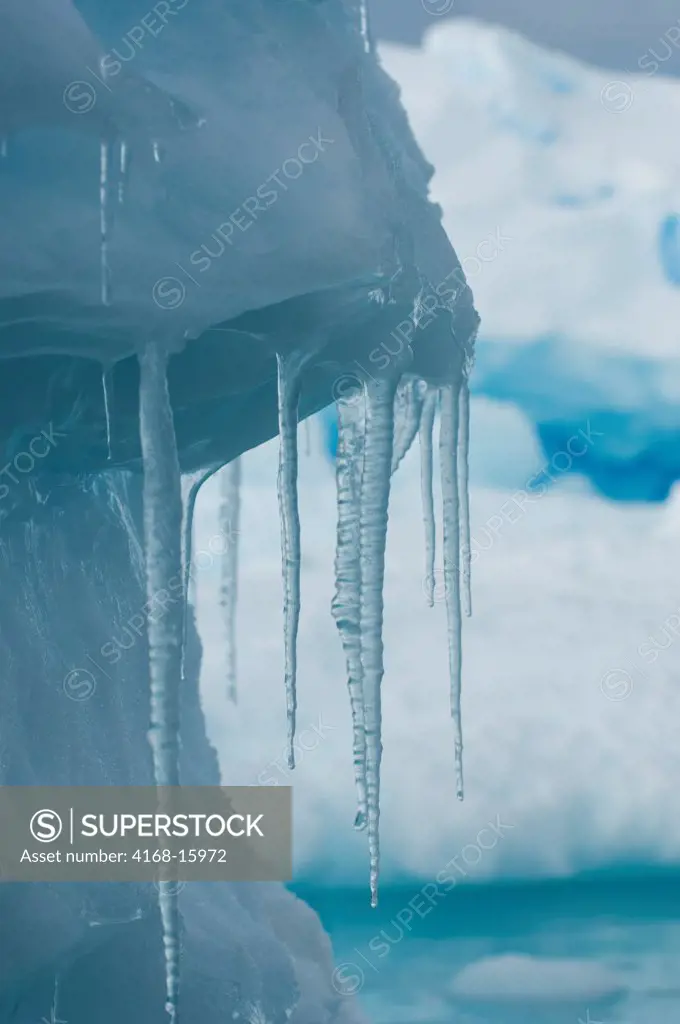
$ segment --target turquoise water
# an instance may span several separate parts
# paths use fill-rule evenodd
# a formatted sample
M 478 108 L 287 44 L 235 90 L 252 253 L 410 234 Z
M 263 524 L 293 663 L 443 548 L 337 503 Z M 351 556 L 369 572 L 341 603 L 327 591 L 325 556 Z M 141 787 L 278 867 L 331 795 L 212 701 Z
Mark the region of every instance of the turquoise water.
M 458 888 L 440 897 L 425 898 L 431 891 L 417 885 L 382 890 L 380 906 L 371 911 L 365 890 L 325 890 L 298 886 L 294 889 L 318 911 L 333 941 L 337 965 L 334 987 L 343 994 L 355 994 L 372 1024 L 488 1024 L 666 1024 L 680 1023 L 680 878 L 676 874 L 651 878 L 596 879 L 529 885 Z M 586 961 L 618 976 L 624 993 L 604 998 L 582 993 L 577 984 L 570 997 L 509 1000 L 499 996 L 492 1004 L 464 1004 L 450 989 L 457 972 L 479 959 L 509 954 L 527 955 L 535 958 Z

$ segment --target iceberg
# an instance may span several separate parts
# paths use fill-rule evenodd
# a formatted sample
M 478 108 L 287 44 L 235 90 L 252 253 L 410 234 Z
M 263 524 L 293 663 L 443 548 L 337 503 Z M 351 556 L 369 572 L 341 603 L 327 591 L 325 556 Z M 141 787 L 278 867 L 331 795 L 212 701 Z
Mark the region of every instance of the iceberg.
M 280 435 L 278 495 L 282 542 L 288 765 L 294 767 L 301 542 L 297 502 L 297 421 L 338 398 L 340 383 L 353 373 L 366 409 L 359 495 L 359 621 L 363 747 L 372 902 L 378 900 L 383 584 L 387 517 L 395 434 L 415 436 L 420 421 L 407 402 L 395 419 L 394 400 L 404 374 L 440 391 L 453 410 L 469 373 L 478 321 L 470 289 L 428 191 L 432 171 L 414 140 L 395 87 L 376 59 L 365 3 L 257 1 L 248 5 L 162 0 L 150 10 L 138 0 L 108 7 L 98 0 L 9 0 L 0 14 L 0 192 L 6 216 L 0 254 L 0 337 L 3 474 L 0 515 L 5 573 L 18 557 L 26 574 L 25 609 L 31 616 L 8 629 L 7 706 L 13 708 L 7 784 L 124 778 L 130 784 L 179 785 L 189 762 L 204 781 L 217 779 L 201 720 L 188 740 L 182 730 L 182 704 L 197 682 L 188 647 L 194 513 L 201 486 L 217 470 L 274 435 Z M 164 1007 L 172 1024 L 185 1020 L 338 1021 L 348 1012 L 326 991 L 308 991 L 309 964 L 294 969 L 294 941 L 272 922 L 267 896 L 177 885 L 162 877 L 156 892 L 110 894 L 107 912 L 85 887 L 56 896 L 41 886 L 22 896 L 14 886 L 2 891 L 4 927 L 26 938 L 3 968 L 0 997 L 15 1018 L 34 1016 L 44 977 L 52 1018 L 144 1021 L 158 1020 Z M 128 603 L 140 586 L 148 600 L 125 627 L 126 643 L 107 640 L 98 653 L 117 665 L 131 646 L 148 655 L 149 695 L 143 690 L 144 668 L 125 683 L 113 725 L 96 695 L 99 675 L 117 684 L 97 659 L 83 653 L 93 668 L 67 668 L 62 696 L 88 694 L 83 727 L 109 740 L 55 764 L 39 738 L 51 722 L 65 745 L 73 742 L 68 722 L 46 696 L 24 709 L 15 693 L 27 648 L 51 649 L 50 673 L 77 627 L 47 614 L 57 592 L 70 608 L 73 589 L 97 581 L 95 608 Z M 439 439 L 451 486 L 444 510 L 456 750 L 461 775 L 458 430 L 455 415 Z M 234 693 L 234 551 L 225 570 L 230 690 Z M 113 992 L 117 960 L 134 958 L 139 976 L 131 991 Z M 106 579 L 111 550 L 123 543 L 136 553 L 127 573 Z M 69 577 L 73 545 L 95 536 L 96 558 Z M 234 484 L 225 516 L 233 522 Z M 59 553 L 46 561 L 47 538 Z M 163 614 L 149 613 L 163 594 Z

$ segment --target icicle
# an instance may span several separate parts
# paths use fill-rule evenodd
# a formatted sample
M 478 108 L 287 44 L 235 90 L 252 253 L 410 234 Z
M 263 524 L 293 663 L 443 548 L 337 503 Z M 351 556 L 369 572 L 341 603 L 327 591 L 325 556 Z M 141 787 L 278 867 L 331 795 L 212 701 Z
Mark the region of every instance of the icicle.
M 101 301 L 104 306 L 109 305 L 109 255 L 108 251 L 109 241 L 108 209 L 109 189 L 109 143 L 103 139 L 100 143 L 100 263 Z
M 238 590 L 238 543 L 240 506 L 241 460 L 237 458 L 224 468 L 221 478 L 222 499 L 220 513 L 220 524 L 225 544 L 222 565 L 221 596 L 220 602 L 223 609 L 226 627 L 226 670 L 228 698 L 235 704 L 237 700 L 236 641 L 235 626 Z
M 148 601 L 153 604 L 160 593 L 172 593 L 174 580 L 181 579 L 181 552 L 182 518 L 181 482 L 173 419 L 167 384 L 167 355 L 158 345 L 149 344 L 140 355 L 140 431 L 144 476 L 144 523 Z M 163 615 L 148 617 L 148 633 L 151 691 L 151 724 L 150 733 L 156 785 L 160 787 L 179 786 L 179 694 L 181 681 L 184 613 L 185 600 L 165 604 Z M 161 879 L 159 883 L 159 901 L 162 924 L 166 977 L 166 1008 L 172 1024 L 178 1024 L 180 937 L 180 918 L 176 883 Z M 167 812 L 172 792 L 159 790 L 160 812 Z
M 160 164 L 162 157 L 160 145 L 158 141 L 154 140 L 152 143 L 153 158 L 155 163 Z
M 336 461 L 336 478 L 338 515 L 335 566 L 335 592 L 331 607 L 341 639 L 346 660 L 350 703 L 353 729 L 353 758 L 358 807 L 354 827 L 362 830 L 367 824 L 366 768 L 366 745 L 363 678 L 361 659 L 360 610 L 361 588 L 360 565 L 360 494 L 363 458 L 365 402 L 361 400 L 337 401 L 338 439 Z
M 310 417 L 307 417 L 304 421 L 305 450 L 305 454 L 308 459 L 311 455 L 311 426 Z
M 55 974 L 54 979 L 52 1003 L 50 1009 L 50 1015 L 49 1020 L 43 1017 L 42 1020 L 46 1024 L 67 1024 L 59 1019 L 59 991 L 60 987 L 59 982 L 59 975 Z
M 282 564 L 284 591 L 284 623 L 285 679 L 288 727 L 288 764 L 291 769 L 295 767 L 294 745 L 296 726 L 297 699 L 296 690 L 297 656 L 297 639 L 300 611 L 300 530 L 297 487 L 298 465 L 297 439 L 300 372 L 303 360 L 298 352 L 287 356 L 277 354 L 278 379 L 278 409 L 280 442 L 278 480 L 278 495 L 282 542 Z
M 421 477 L 421 494 L 425 532 L 425 578 L 426 594 L 429 606 L 434 607 L 435 569 L 435 525 L 433 491 L 433 433 L 437 402 L 438 390 L 433 387 L 428 387 L 425 397 L 420 421 Z
M 182 647 L 182 679 L 185 679 L 186 646 L 187 642 L 191 580 L 194 513 L 198 496 L 203 485 L 217 470 L 216 466 L 208 469 L 202 469 L 181 477 L 182 513 L 182 571 L 184 602 L 183 638 Z
M 371 53 L 372 48 L 371 43 L 371 36 L 369 23 L 368 6 L 368 0 L 359 0 L 360 22 L 360 30 L 365 53 Z
M 123 205 L 125 200 L 129 169 L 129 153 L 127 144 L 124 140 L 120 142 L 119 159 L 118 201 L 119 205 Z
M 440 466 L 443 502 L 443 539 L 445 594 L 446 598 L 452 718 L 454 719 L 456 783 L 458 799 L 463 800 L 463 751 L 461 705 L 462 636 L 460 573 L 459 567 L 460 553 L 459 497 L 458 478 L 459 384 L 447 384 L 441 392 L 440 433 Z
M 425 393 L 423 382 L 410 377 L 402 381 L 398 387 L 395 399 L 395 433 L 392 464 L 392 473 L 394 473 L 409 450 L 417 433 L 419 428 Z
M 111 422 L 111 397 L 110 393 L 111 387 L 111 383 L 110 378 L 111 368 L 104 367 L 102 371 L 102 385 L 104 409 L 106 424 L 107 459 L 110 463 L 112 459 L 112 445 Z
M 377 906 L 380 853 L 379 843 L 381 740 L 381 686 L 383 675 L 383 642 L 382 638 L 384 570 L 394 426 L 394 399 L 397 380 L 373 380 L 366 387 L 367 405 L 364 464 L 361 488 L 360 539 L 361 597 L 360 620 L 365 718 L 367 811 L 370 866 L 371 906 Z
M 461 555 L 463 578 L 463 605 L 466 616 L 471 616 L 472 612 L 471 581 L 471 543 L 470 520 L 469 487 L 469 445 L 470 423 L 470 399 L 468 379 L 464 375 L 460 393 L 460 416 L 458 462 L 459 496 L 460 505 Z
M 194 512 L 198 494 L 207 477 L 216 471 L 201 469 L 181 476 L 182 504 L 182 576 L 184 584 L 183 589 L 186 600 L 189 601 L 191 588 L 191 572 Z

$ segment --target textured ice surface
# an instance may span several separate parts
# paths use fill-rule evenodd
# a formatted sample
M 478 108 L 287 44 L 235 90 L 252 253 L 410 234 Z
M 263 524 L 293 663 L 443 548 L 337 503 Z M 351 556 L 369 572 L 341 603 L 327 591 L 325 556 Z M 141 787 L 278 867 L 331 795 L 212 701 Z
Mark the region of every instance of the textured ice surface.
M 679 82 L 659 76 L 614 74 L 538 48 L 504 30 L 458 19 L 440 21 L 428 32 L 422 51 L 386 45 L 380 48 L 386 68 L 399 81 L 416 136 L 434 163 L 433 196 L 441 203 L 483 320 L 472 387 L 478 393 L 516 403 L 541 430 L 541 442 L 550 454 L 561 450 L 576 426 L 589 416 L 605 436 L 573 469 L 589 476 L 605 494 L 615 498 L 663 500 L 680 472 L 680 358 L 676 327 L 680 314 L 680 291 L 677 286 L 677 215 L 680 204 L 680 138 L 666 127 L 675 120 L 680 96 Z
M 431 879 L 490 823 L 513 825 L 482 857 L 471 848 L 459 862 L 472 880 L 523 874 L 559 876 L 608 865 L 680 863 L 680 829 L 674 809 L 680 760 L 675 734 L 680 705 L 675 668 L 680 632 L 677 626 L 678 498 L 667 506 L 626 508 L 601 501 L 562 477 L 522 511 L 507 502 L 545 464 L 529 434 L 503 410 L 472 398 L 472 529 L 474 618 L 464 621 L 465 673 L 466 801 L 455 802 L 451 724 L 444 708 L 448 687 L 443 577 L 437 573 L 434 610 L 426 606 L 424 581 L 424 545 L 419 490 L 419 453 L 415 444 L 392 482 L 385 590 L 385 659 L 381 835 L 384 881 L 410 875 Z M 282 659 L 278 538 L 270 523 L 276 520 L 276 497 L 270 484 L 276 465 L 275 443 L 248 455 L 244 464 L 242 562 L 240 618 L 240 664 L 249 685 L 237 709 L 226 707 L 223 691 L 222 625 L 215 601 L 220 575 L 207 569 L 198 580 L 198 616 L 205 649 L 203 692 L 211 730 L 226 778 L 238 782 L 295 783 L 296 855 L 301 878 L 365 884 L 365 836 L 351 830 L 355 807 L 351 728 L 343 656 L 329 611 L 335 534 L 335 475 L 319 442 L 311 458 L 301 462 L 301 519 L 306 538 L 302 566 L 305 592 L 299 646 L 298 764 L 294 777 L 285 762 L 285 700 L 275 671 Z M 208 488 L 198 509 L 200 547 L 214 534 L 217 494 Z M 487 485 L 502 470 L 503 486 Z
M 0 124 L 14 143 L 3 168 L 7 241 L 0 256 L 3 300 L 47 292 L 64 295 L 50 311 L 54 325 L 72 332 L 71 349 L 84 349 L 78 330 L 90 329 L 89 349 L 99 344 L 111 355 L 128 348 L 142 325 L 182 338 L 186 328 L 196 332 L 244 311 L 372 271 L 381 241 L 372 228 L 380 218 L 380 202 L 368 206 L 345 125 L 323 91 L 332 67 L 352 58 L 315 13 L 301 8 L 293 18 L 276 5 L 259 3 L 246 18 L 228 6 L 177 4 L 154 39 L 150 31 L 137 49 L 125 36 L 148 11 L 131 0 L 109 13 L 100 5 L 10 0 L 3 13 L 1 94 L 13 100 L 0 108 Z M 99 138 L 116 134 L 130 142 L 131 186 L 109 234 L 107 263 L 115 302 L 104 322 L 100 311 Z M 271 41 L 297 29 L 309 35 L 307 67 L 272 56 Z M 228 218 L 261 186 L 262 216 L 231 239 Z M 303 182 L 286 178 L 281 168 L 306 143 Z M 286 118 L 276 116 L 276 98 L 286 95 Z M 287 259 L 281 262 L 275 241 L 286 236 Z M 154 158 L 154 143 L 161 141 L 166 154 L 162 164 Z M 315 209 L 315 231 L 298 230 Z M 229 241 L 212 237 L 222 224 Z M 114 55 L 131 52 L 135 57 L 125 63 Z M 52 258 L 58 236 L 59 262 Z M 44 170 L 33 167 L 40 153 Z M 53 201 L 56 188 L 60 193 L 59 209 Z M 321 201 L 330 189 L 335 201 Z M 281 185 L 271 183 L 278 169 Z M 303 177 L 292 164 L 291 176 Z

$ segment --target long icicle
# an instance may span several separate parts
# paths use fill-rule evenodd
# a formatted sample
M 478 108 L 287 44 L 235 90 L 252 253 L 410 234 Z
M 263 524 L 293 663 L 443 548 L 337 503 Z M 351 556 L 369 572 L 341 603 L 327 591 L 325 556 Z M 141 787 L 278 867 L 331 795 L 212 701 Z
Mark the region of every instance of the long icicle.
M 360 619 L 366 738 L 366 776 L 371 905 L 377 907 L 380 861 L 379 830 L 380 808 L 380 772 L 382 752 L 381 731 L 381 687 L 383 675 L 383 591 L 394 424 L 394 399 L 397 382 L 394 378 L 370 381 L 366 387 L 366 425 L 364 466 L 361 489 L 360 539 L 361 594 Z
M 278 386 L 278 420 L 280 441 L 278 479 L 277 485 L 282 545 L 282 570 L 284 590 L 284 626 L 285 680 L 288 735 L 288 767 L 295 768 L 295 754 L 294 750 L 297 707 L 297 641 L 300 613 L 300 566 L 301 560 L 300 529 L 297 486 L 298 466 L 297 434 L 298 430 L 298 406 L 300 390 L 300 372 L 303 362 L 299 353 L 294 352 L 287 356 L 277 352 Z
M 186 651 L 188 634 L 189 608 L 191 592 L 192 570 L 193 533 L 195 509 L 199 493 L 206 481 L 217 472 L 217 467 L 195 471 L 181 478 L 182 508 L 182 572 L 184 603 L 183 636 L 182 645 L 182 679 L 185 679 L 186 665 Z
M 421 478 L 421 495 L 425 533 L 425 587 L 428 605 L 434 607 L 435 573 L 435 525 L 433 487 L 433 434 L 438 394 L 438 388 L 429 386 L 426 393 L 420 422 Z
M 110 299 L 109 237 L 109 192 L 110 188 L 109 177 L 110 147 L 108 141 L 100 140 L 100 180 L 99 184 L 100 210 L 100 278 L 101 300 L 103 305 L 108 306 Z
M 144 524 L 148 602 L 153 603 L 161 592 L 171 593 L 173 579 L 181 579 L 181 552 L 182 508 L 180 472 L 172 412 L 167 385 L 167 355 L 158 344 L 149 344 L 140 355 L 140 433 L 144 472 Z M 152 749 L 156 785 L 160 787 L 179 786 L 179 700 L 182 666 L 184 600 L 167 605 L 162 616 L 148 616 L 148 635 L 151 690 L 151 725 L 149 735 Z M 163 936 L 166 982 L 166 1007 L 171 1024 L 179 1024 L 180 948 L 180 917 L 176 884 L 164 879 L 159 882 L 159 899 Z M 159 793 L 160 810 L 165 812 L 172 803 L 171 793 L 162 788 Z
M 364 52 L 368 54 L 372 52 L 373 46 L 368 8 L 368 0 L 359 0 L 360 31 L 363 43 Z
M 395 399 L 395 433 L 391 473 L 395 472 L 410 449 L 418 432 L 425 394 L 425 388 L 424 383 L 416 378 L 408 378 L 399 385 Z
M 349 400 L 339 400 L 337 404 L 338 424 L 338 440 L 336 462 L 336 478 L 338 519 L 335 561 L 335 592 L 331 607 L 341 639 L 346 660 L 348 685 L 353 731 L 353 761 L 358 807 L 354 823 L 355 829 L 364 829 L 367 823 L 366 764 L 366 743 L 363 677 L 361 661 L 360 607 L 361 594 L 360 554 L 360 493 L 364 455 L 365 401 L 362 395 Z
M 111 398 L 112 382 L 111 380 L 112 368 L 104 366 L 102 370 L 102 383 L 103 399 L 106 428 L 107 461 L 112 461 L 112 440 L 111 417 Z
M 238 587 L 238 556 L 240 507 L 241 461 L 238 457 L 226 466 L 221 475 L 220 527 L 225 544 L 222 561 L 220 603 L 223 609 L 226 629 L 226 675 L 228 699 L 233 703 L 237 704 L 236 618 Z
M 469 451 L 470 429 L 470 395 L 467 375 L 464 374 L 460 392 L 460 414 L 458 462 L 459 495 L 460 503 L 461 556 L 463 580 L 463 605 L 466 616 L 472 616 L 471 575 L 471 541 L 469 483 Z
M 118 171 L 119 173 L 117 194 L 118 204 L 122 206 L 125 201 L 128 182 L 129 170 L 129 151 L 127 141 L 121 140 L 119 147 L 119 166 Z
M 440 467 L 443 503 L 443 535 L 444 569 L 450 677 L 451 707 L 455 733 L 455 761 L 457 798 L 462 801 L 464 794 L 463 771 L 463 747 L 461 705 L 462 631 L 460 573 L 460 536 L 458 468 L 459 398 L 459 383 L 445 385 L 441 391 L 440 428 Z

